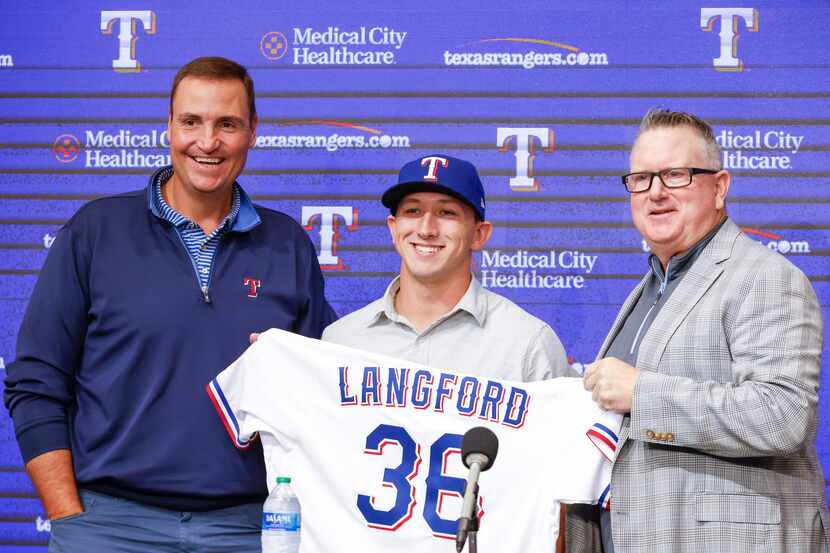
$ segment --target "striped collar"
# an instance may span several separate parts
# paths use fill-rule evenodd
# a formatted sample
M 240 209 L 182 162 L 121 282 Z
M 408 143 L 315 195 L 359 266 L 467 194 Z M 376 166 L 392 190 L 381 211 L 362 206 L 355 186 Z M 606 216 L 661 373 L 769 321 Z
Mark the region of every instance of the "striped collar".
M 232 210 L 219 227 L 231 232 L 245 232 L 249 231 L 261 223 L 261 219 L 249 197 L 239 184 L 235 181 L 234 186 Z M 174 173 L 171 165 L 158 170 L 151 176 L 149 185 L 147 190 L 148 208 L 158 218 L 169 222 L 176 226 L 189 223 L 185 217 L 170 207 L 160 193 L 161 185 L 167 182 Z

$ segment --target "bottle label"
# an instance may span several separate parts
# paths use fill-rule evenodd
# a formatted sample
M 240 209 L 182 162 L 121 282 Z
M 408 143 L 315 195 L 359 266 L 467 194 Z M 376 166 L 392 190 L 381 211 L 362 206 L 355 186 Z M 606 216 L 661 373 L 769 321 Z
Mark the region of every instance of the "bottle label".
M 301 526 L 301 517 L 300 513 L 290 512 L 263 512 L 262 521 L 262 530 L 300 531 Z

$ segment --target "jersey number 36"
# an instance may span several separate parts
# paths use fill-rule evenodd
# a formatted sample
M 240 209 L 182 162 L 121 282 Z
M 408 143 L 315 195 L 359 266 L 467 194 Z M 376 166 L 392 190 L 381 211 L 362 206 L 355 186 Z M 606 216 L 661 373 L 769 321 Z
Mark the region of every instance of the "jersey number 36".
M 374 498 L 360 493 L 357 497 L 357 507 L 363 515 L 369 527 L 393 531 L 409 521 L 412 516 L 416 503 L 413 481 L 418 474 L 422 460 L 421 455 L 421 445 L 415 442 L 405 428 L 381 423 L 367 436 L 364 453 L 372 455 L 383 455 L 384 447 L 391 445 L 399 446 L 402 454 L 400 464 L 394 468 L 385 468 L 383 475 L 383 486 L 395 489 L 395 503 L 389 510 L 375 509 Z M 461 453 L 462 435 L 446 433 L 433 442 L 430 448 L 428 473 L 425 480 L 426 492 L 423 510 L 423 517 L 433 534 L 439 537 L 454 538 L 458 519 L 443 519 L 439 513 L 444 496 L 464 497 L 465 479 L 446 475 L 446 461 L 451 453 Z M 480 497 L 480 508 L 484 501 Z

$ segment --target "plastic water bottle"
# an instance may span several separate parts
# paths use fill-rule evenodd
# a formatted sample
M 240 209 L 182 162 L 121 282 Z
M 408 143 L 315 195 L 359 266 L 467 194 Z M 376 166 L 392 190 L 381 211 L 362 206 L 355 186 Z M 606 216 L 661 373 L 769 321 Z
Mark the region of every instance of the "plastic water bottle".
M 261 538 L 262 548 L 262 553 L 298 553 L 300 545 L 301 511 L 299 502 L 290 485 L 291 477 L 278 476 L 276 480 L 278 485 L 273 489 L 263 505 L 262 530 Z

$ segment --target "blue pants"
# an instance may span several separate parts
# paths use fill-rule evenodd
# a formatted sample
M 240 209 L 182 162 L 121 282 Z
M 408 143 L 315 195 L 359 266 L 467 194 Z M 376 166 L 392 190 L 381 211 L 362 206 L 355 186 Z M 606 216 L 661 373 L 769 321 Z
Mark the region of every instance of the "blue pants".
M 50 553 L 237 553 L 261 553 L 260 539 L 262 504 L 257 503 L 203 512 L 185 512 L 168 510 L 89 491 L 81 490 L 81 498 L 85 512 L 51 522 Z

